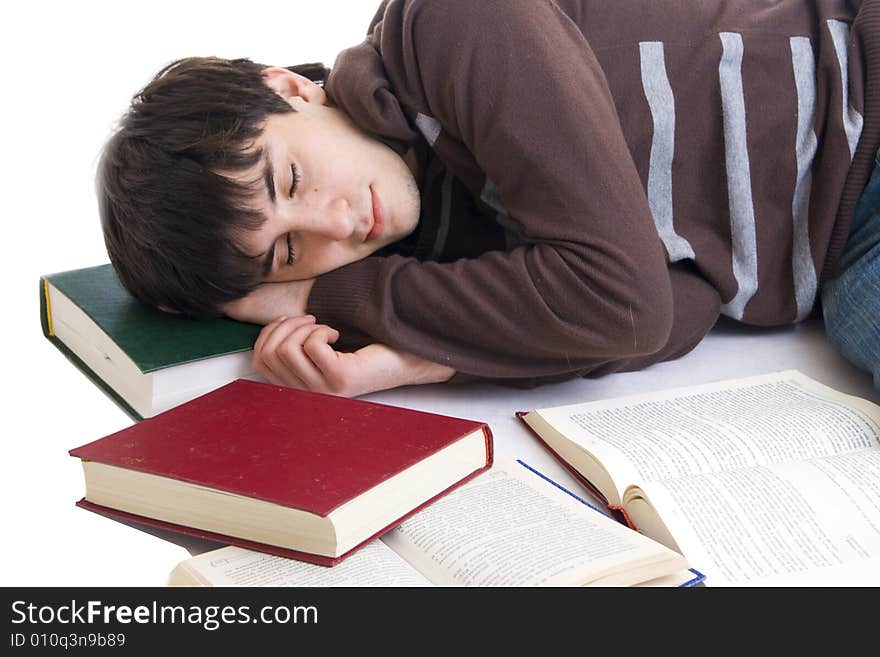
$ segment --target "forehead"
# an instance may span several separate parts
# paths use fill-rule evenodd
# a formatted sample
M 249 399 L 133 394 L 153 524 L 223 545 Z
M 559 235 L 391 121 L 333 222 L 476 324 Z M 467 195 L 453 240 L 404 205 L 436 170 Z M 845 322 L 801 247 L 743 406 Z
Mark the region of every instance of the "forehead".
M 272 184 L 273 176 L 278 173 L 278 167 L 282 165 L 277 161 L 280 153 L 290 144 L 291 136 L 289 132 L 283 128 L 282 121 L 288 114 L 272 114 L 267 117 L 259 127 L 259 133 L 251 143 L 245 145 L 241 154 L 244 159 L 251 163 L 247 166 L 233 171 L 219 172 L 245 186 L 256 198 L 267 197 L 274 188 Z
M 219 170 L 215 172 L 231 182 L 228 203 L 248 218 L 229 226 L 228 236 L 237 247 L 250 257 L 259 257 L 264 254 L 267 246 L 266 230 L 270 223 L 272 205 L 267 188 L 266 155 L 262 149 L 254 149 L 252 153 L 256 160 L 247 167 L 231 170 Z
M 219 167 L 214 172 L 231 182 L 233 187 L 231 197 L 234 202 L 248 209 L 259 209 L 257 206 L 262 204 L 263 197 L 267 196 L 267 176 L 273 172 L 266 169 L 272 163 L 268 152 L 259 139 L 247 145 L 234 156 L 237 166 Z

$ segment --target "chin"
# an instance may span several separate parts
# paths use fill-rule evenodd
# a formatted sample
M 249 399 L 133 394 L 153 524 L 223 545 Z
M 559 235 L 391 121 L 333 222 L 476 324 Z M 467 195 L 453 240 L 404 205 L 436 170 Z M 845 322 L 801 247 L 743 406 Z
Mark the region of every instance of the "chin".
M 415 232 L 418 225 L 418 221 L 414 221 L 406 230 L 402 231 L 395 241 L 399 241 L 408 237 Z

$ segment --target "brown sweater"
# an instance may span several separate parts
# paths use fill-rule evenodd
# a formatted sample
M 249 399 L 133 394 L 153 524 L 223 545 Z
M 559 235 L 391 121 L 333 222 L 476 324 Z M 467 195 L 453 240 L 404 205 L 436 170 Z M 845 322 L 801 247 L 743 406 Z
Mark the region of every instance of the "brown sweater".
M 326 85 L 327 92 L 361 127 L 402 154 L 414 145 L 422 160 L 422 213 L 417 233 L 394 249 L 325 274 L 314 285 L 307 310 L 350 337 L 379 341 L 457 369 L 459 379 L 481 378 L 528 384 L 640 367 L 687 352 L 702 338 L 721 314 L 752 324 L 777 325 L 801 320 L 816 310 L 817 289 L 842 250 L 856 200 L 867 181 L 880 140 L 880 89 L 866 80 L 880 74 L 880 2 L 814 1 L 562 0 L 386 0 L 378 10 L 364 42 L 339 54 Z

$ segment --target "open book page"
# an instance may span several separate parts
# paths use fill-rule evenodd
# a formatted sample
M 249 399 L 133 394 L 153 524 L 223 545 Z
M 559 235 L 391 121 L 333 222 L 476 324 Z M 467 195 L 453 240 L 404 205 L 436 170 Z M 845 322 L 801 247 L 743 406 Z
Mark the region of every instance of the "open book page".
M 430 582 L 379 540 L 374 540 L 331 568 L 230 546 L 208 552 L 182 562 L 172 573 L 168 584 L 228 586 L 296 586 L 300 587 L 349 586 L 363 587 L 374 586 L 433 586 Z M 186 581 L 181 581 L 180 577 L 187 577 Z
M 707 585 L 791 585 L 880 585 L 880 450 L 867 449 L 790 463 L 745 468 L 710 474 L 670 479 L 645 485 L 642 491 L 661 516 L 682 552 L 707 576 Z M 637 527 L 642 516 L 650 513 L 646 501 L 634 500 L 627 503 Z
M 835 391 L 794 370 L 732 381 L 675 389 L 637 396 L 540 410 L 541 415 L 573 442 L 590 452 L 605 466 L 617 485 L 620 497 L 627 485 L 751 466 L 783 463 L 880 446 L 880 408 L 869 401 Z
M 497 462 L 492 469 L 433 503 L 384 536 L 383 540 L 435 583 L 453 586 L 565 586 L 595 583 L 601 584 L 630 585 L 687 568 L 687 564 L 680 555 L 618 523 L 526 467 L 513 461 Z

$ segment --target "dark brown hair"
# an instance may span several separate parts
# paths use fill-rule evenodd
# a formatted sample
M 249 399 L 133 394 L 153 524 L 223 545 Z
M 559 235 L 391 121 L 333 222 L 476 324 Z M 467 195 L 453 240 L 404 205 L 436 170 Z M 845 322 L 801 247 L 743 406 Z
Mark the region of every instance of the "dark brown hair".
M 261 262 L 243 251 L 231 237 L 236 230 L 259 228 L 265 218 L 247 205 L 252 193 L 246 185 L 218 173 L 245 170 L 258 162 L 262 154 L 254 145 L 268 116 L 294 111 L 289 104 L 263 83 L 262 70 L 266 67 L 246 59 L 228 60 L 210 57 L 180 59 L 166 66 L 137 94 L 100 155 L 96 184 L 101 223 L 109 258 L 124 287 L 140 302 L 202 318 L 219 315 L 221 304 L 247 294 L 261 282 Z M 288 68 L 321 84 L 329 71 L 322 64 L 307 64 Z

